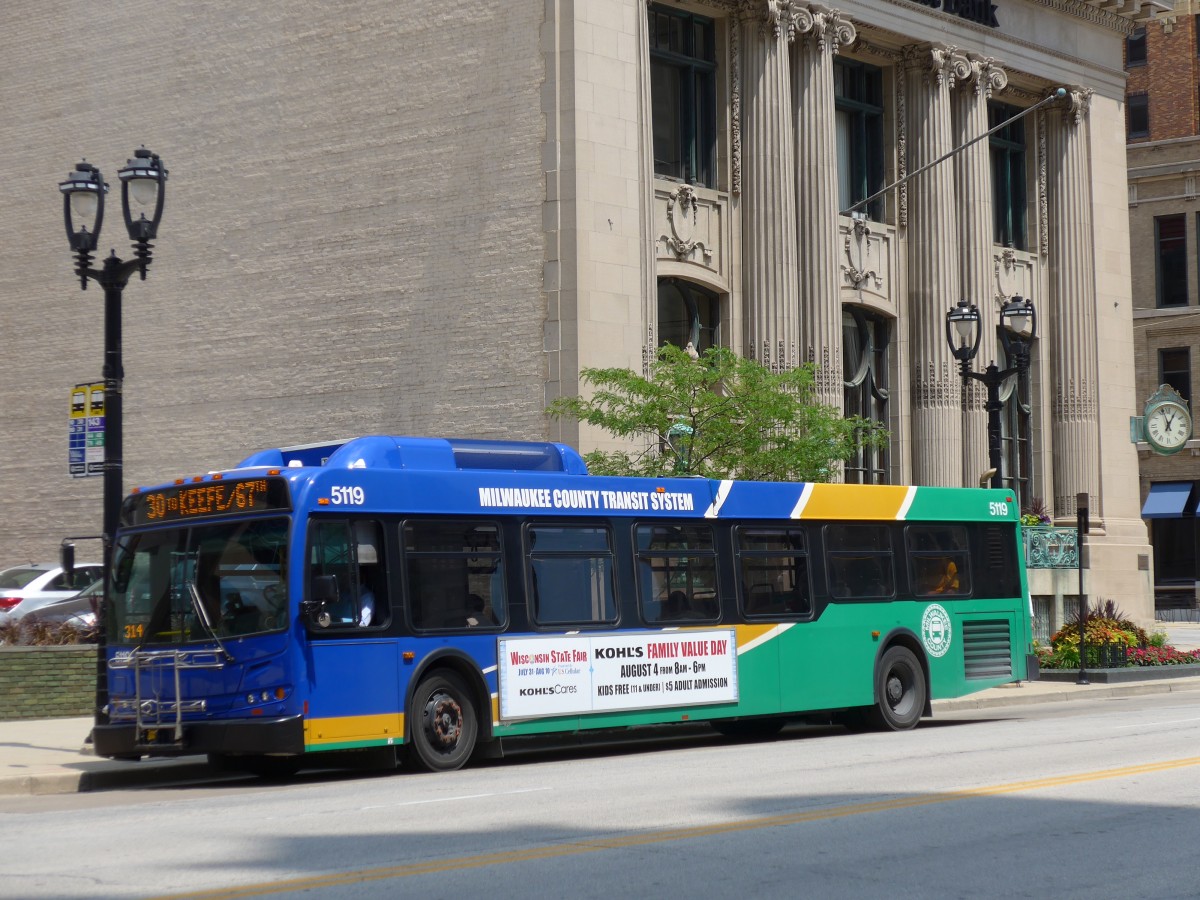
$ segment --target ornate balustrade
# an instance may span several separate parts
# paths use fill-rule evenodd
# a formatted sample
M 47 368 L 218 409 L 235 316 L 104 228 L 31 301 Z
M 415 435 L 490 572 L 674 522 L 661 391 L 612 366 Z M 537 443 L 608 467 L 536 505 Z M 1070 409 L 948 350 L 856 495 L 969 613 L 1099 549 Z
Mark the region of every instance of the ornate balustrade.
M 1024 526 L 1022 530 L 1027 568 L 1077 568 L 1079 560 L 1078 551 L 1078 536 L 1076 528 L 1059 528 L 1051 526 Z

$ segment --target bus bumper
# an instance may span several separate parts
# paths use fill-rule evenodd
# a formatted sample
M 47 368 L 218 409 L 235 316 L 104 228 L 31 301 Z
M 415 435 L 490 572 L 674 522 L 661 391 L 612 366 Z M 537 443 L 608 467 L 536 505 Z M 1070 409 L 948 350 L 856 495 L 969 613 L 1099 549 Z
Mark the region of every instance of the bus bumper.
M 135 723 L 113 723 L 93 726 L 92 736 L 94 752 L 101 757 L 178 756 L 197 754 L 298 754 L 304 751 L 304 736 L 302 715 L 269 719 L 259 718 L 216 721 L 186 722 L 182 724 L 182 734 L 177 740 L 174 727 L 139 728 Z

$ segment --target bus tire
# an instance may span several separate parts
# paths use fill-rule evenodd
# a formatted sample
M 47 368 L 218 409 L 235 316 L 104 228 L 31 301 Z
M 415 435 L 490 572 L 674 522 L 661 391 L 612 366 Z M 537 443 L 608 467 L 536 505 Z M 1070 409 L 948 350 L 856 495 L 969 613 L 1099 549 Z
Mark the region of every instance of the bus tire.
M 422 680 L 413 695 L 411 709 L 411 745 L 408 760 L 425 771 L 451 771 L 460 768 L 467 762 L 475 748 L 478 731 L 478 717 L 469 691 L 458 675 L 444 670 Z
M 901 731 L 914 728 L 920 720 L 926 701 L 926 679 L 920 662 L 910 649 L 897 645 L 889 648 L 883 655 L 876 669 L 875 677 L 876 705 L 870 708 L 867 716 L 869 724 L 879 730 Z

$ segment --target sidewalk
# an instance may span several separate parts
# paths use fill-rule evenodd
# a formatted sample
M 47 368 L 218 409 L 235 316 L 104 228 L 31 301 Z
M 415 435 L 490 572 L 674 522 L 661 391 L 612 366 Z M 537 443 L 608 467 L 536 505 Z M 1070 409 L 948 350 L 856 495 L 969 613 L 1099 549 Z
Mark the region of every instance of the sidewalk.
M 90 717 L 53 719 L 0 721 L 0 795 L 33 795 L 145 787 L 211 776 L 212 772 L 203 756 L 126 762 L 97 758 L 86 743 L 92 724 Z M 1120 683 L 1079 685 L 1071 681 L 1037 681 L 999 686 L 967 697 L 933 702 L 934 713 L 958 710 L 981 709 L 1024 704 L 1087 700 L 1200 690 L 1200 676 Z M 1200 623 L 1159 623 L 1159 630 L 1167 631 L 1171 645 L 1181 650 L 1200 649 Z

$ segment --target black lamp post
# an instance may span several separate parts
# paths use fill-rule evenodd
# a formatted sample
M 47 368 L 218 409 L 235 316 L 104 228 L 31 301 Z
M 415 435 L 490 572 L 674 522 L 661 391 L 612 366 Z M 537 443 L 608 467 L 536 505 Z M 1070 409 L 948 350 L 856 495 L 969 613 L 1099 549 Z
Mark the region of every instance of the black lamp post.
M 135 249 L 133 259 L 123 262 L 112 250 L 99 269 L 92 267 L 92 253 L 96 250 L 103 219 L 105 195 L 108 189 L 98 169 L 85 161 L 79 163 L 73 172 L 59 186 L 64 198 L 64 218 L 70 249 L 76 254 L 76 273 L 85 291 L 91 278 L 105 290 L 104 333 L 105 348 L 102 375 L 105 385 L 105 455 L 103 473 L 103 548 L 105 603 L 98 612 L 98 651 L 95 719 L 98 725 L 106 723 L 108 698 L 105 658 L 106 641 L 104 608 L 111 599 L 111 568 L 114 536 L 118 525 L 122 494 L 123 449 L 122 444 L 122 387 L 123 375 L 121 329 L 123 288 L 136 270 L 143 281 L 152 258 L 152 245 L 162 216 L 167 172 L 160 158 L 142 146 L 118 173 L 122 186 L 122 206 L 127 231 Z M 149 219 L 144 211 L 134 212 L 129 199 L 152 213 Z
M 1011 366 L 1001 371 L 992 361 L 982 373 L 971 371 L 969 365 L 977 354 L 982 334 L 979 309 L 964 299 L 948 311 L 946 318 L 946 338 L 953 355 L 960 365 L 960 372 L 964 382 L 973 379 L 983 383 L 987 391 L 989 466 L 992 470 L 991 483 L 994 488 L 1002 487 L 1001 420 L 1000 387 L 1004 380 L 1015 374 L 1022 378 L 1028 371 L 1031 345 L 1036 336 L 1036 314 L 1032 301 L 1015 295 L 1001 309 L 1000 339 Z

